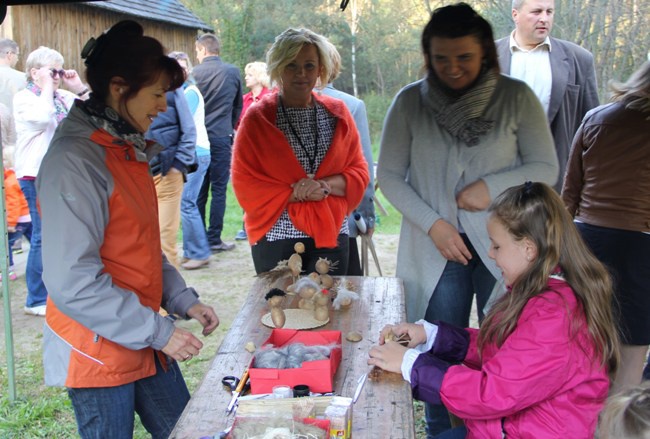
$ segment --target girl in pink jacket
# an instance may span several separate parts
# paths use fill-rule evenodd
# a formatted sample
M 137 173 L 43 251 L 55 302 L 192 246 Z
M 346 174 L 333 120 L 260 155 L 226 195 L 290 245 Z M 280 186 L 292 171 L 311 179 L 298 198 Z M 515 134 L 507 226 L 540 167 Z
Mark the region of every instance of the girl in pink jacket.
M 371 349 L 368 363 L 389 371 L 400 372 L 411 384 L 415 398 L 444 405 L 454 414 L 463 420 L 465 425 L 441 434 L 435 438 L 593 438 L 598 418 L 609 389 L 609 377 L 615 372 L 619 358 L 618 343 L 611 309 L 612 293 L 611 280 L 605 268 L 589 251 L 583 242 L 561 200 L 552 188 L 542 183 L 528 183 L 505 190 L 491 205 L 487 228 L 491 242 L 490 255 L 502 272 L 508 291 L 495 303 L 478 330 L 457 328 L 443 322 L 388 325 L 382 331 L 379 344 Z M 390 334 L 411 337 L 407 347 L 384 339 Z

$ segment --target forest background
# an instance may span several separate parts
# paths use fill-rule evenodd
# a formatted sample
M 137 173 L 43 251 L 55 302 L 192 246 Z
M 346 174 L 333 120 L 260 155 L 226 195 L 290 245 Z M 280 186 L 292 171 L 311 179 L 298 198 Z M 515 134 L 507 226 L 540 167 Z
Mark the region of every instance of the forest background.
M 248 62 L 265 60 L 265 56 L 275 37 L 288 27 L 306 27 L 328 37 L 340 52 L 343 60 L 343 71 L 334 84 L 339 89 L 363 99 L 366 103 L 373 142 L 379 142 L 384 117 L 392 99 L 399 89 L 421 77 L 423 62 L 420 45 L 421 31 L 434 8 L 454 2 L 429 0 L 350 0 L 346 9 L 342 13 L 339 0 L 250 0 L 228 1 L 202 0 L 180 0 L 184 4 L 213 28 L 222 41 L 222 58 L 227 62 L 237 65 L 242 71 Z M 650 55 L 650 0 L 555 0 L 556 10 L 552 36 L 574 42 L 590 51 L 594 54 L 601 104 L 608 100 L 608 84 L 610 80 L 626 80 Z M 507 0 L 477 0 L 468 2 L 492 24 L 495 40 L 510 34 L 514 26 L 511 16 L 511 2 Z

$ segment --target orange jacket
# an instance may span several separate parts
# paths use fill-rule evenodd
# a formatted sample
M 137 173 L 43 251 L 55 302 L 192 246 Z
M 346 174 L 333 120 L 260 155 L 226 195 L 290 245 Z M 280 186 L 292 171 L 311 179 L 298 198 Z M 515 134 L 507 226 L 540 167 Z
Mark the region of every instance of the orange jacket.
M 283 133 L 276 126 L 278 96 L 276 92 L 250 107 L 242 121 L 235 140 L 232 170 L 233 189 L 245 213 L 246 230 L 251 245 L 264 237 L 286 208 L 295 227 L 314 239 L 316 247 L 336 248 L 338 234 L 345 218 L 355 209 L 361 200 L 369 180 L 367 164 L 362 153 L 359 136 L 353 119 L 343 101 L 326 96 L 313 94 L 314 99 L 318 101 L 333 115 L 338 119 L 331 144 L 315 176 L 316 180 L 339 173 L 346 179 L 346 193 L 344 197 L 330 196 L 319 202 L 287 203 L 293 192 L 291 184 L 307 176 Z
M 18 182 L 14 170 L 5 168 L 4 171 L 5 197 L 7 216 L 7 225 L 10 227 L 14 227 L 18 224 L 18 219 L 23 216 L 29 215 L 29 208 Z

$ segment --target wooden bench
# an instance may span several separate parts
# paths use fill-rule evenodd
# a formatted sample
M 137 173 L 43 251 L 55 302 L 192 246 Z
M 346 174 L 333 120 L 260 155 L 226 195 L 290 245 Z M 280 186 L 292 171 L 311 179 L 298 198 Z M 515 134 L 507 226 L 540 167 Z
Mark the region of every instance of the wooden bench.
M 226 408 L 231 396 L 222 386 L 221 379 L 226 375 L 240 376 L 249 363 L 253 355 L 244 349 L 245 344 L 251 340 L 258 348 L 269 337 L 271 330 L 260 322 L 262 316 L 268 312 L 264 296 L 270 286 L 263 280 L 257 280 L 220 347 L 217 354 L 199 387 L 195 392 L 169 438 L 187 438 L 195 439 L 213 436 L 232 424 L 234 415 L 226 415 Z M 367 361 L 369 348 L 376 344 L 381 329 L 385 324 L 405 321 L 405 301 L 402 281 L 397 278 L 369 277 L 345 277 L 362 297 L 346 309 L 330 311 L 330 322 L 316 330 L 340 330 L 343 336 L 342 361 L 335 376 L 334 390 L 337 395 L 353 397 L 359 377 L 370 371 Z M 415 437 L 413 404 L 410 386 L 399 374 L 382 372 L 370 375 L 353 409 L 353 436 L 357 438 L 373 438 L 410 439 Z M 347 342 L 344 335 L 350 331 L 357 331 L 363 335 L 363 340 L 357 343 Z

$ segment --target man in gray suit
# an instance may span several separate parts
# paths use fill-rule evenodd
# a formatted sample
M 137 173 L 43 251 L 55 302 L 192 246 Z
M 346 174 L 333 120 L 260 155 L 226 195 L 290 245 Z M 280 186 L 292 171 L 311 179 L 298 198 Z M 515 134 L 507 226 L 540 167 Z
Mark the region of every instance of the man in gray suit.
M 555 9 L 555 0 L 512 0 L 512 15 L 515 27 L 511 35 L 496 41 L 501 71 L 526 82 L 533 90 L 540 100 L 546 112 L 554 140 L 560 167 L 560 173 L 555 188 L 559 192 L 562 186 L 567 161 L 573 138 L 585 114 L 591 109 L 599 105 L 593 56 L 590 52 L 571 42 L 550 37 Z

